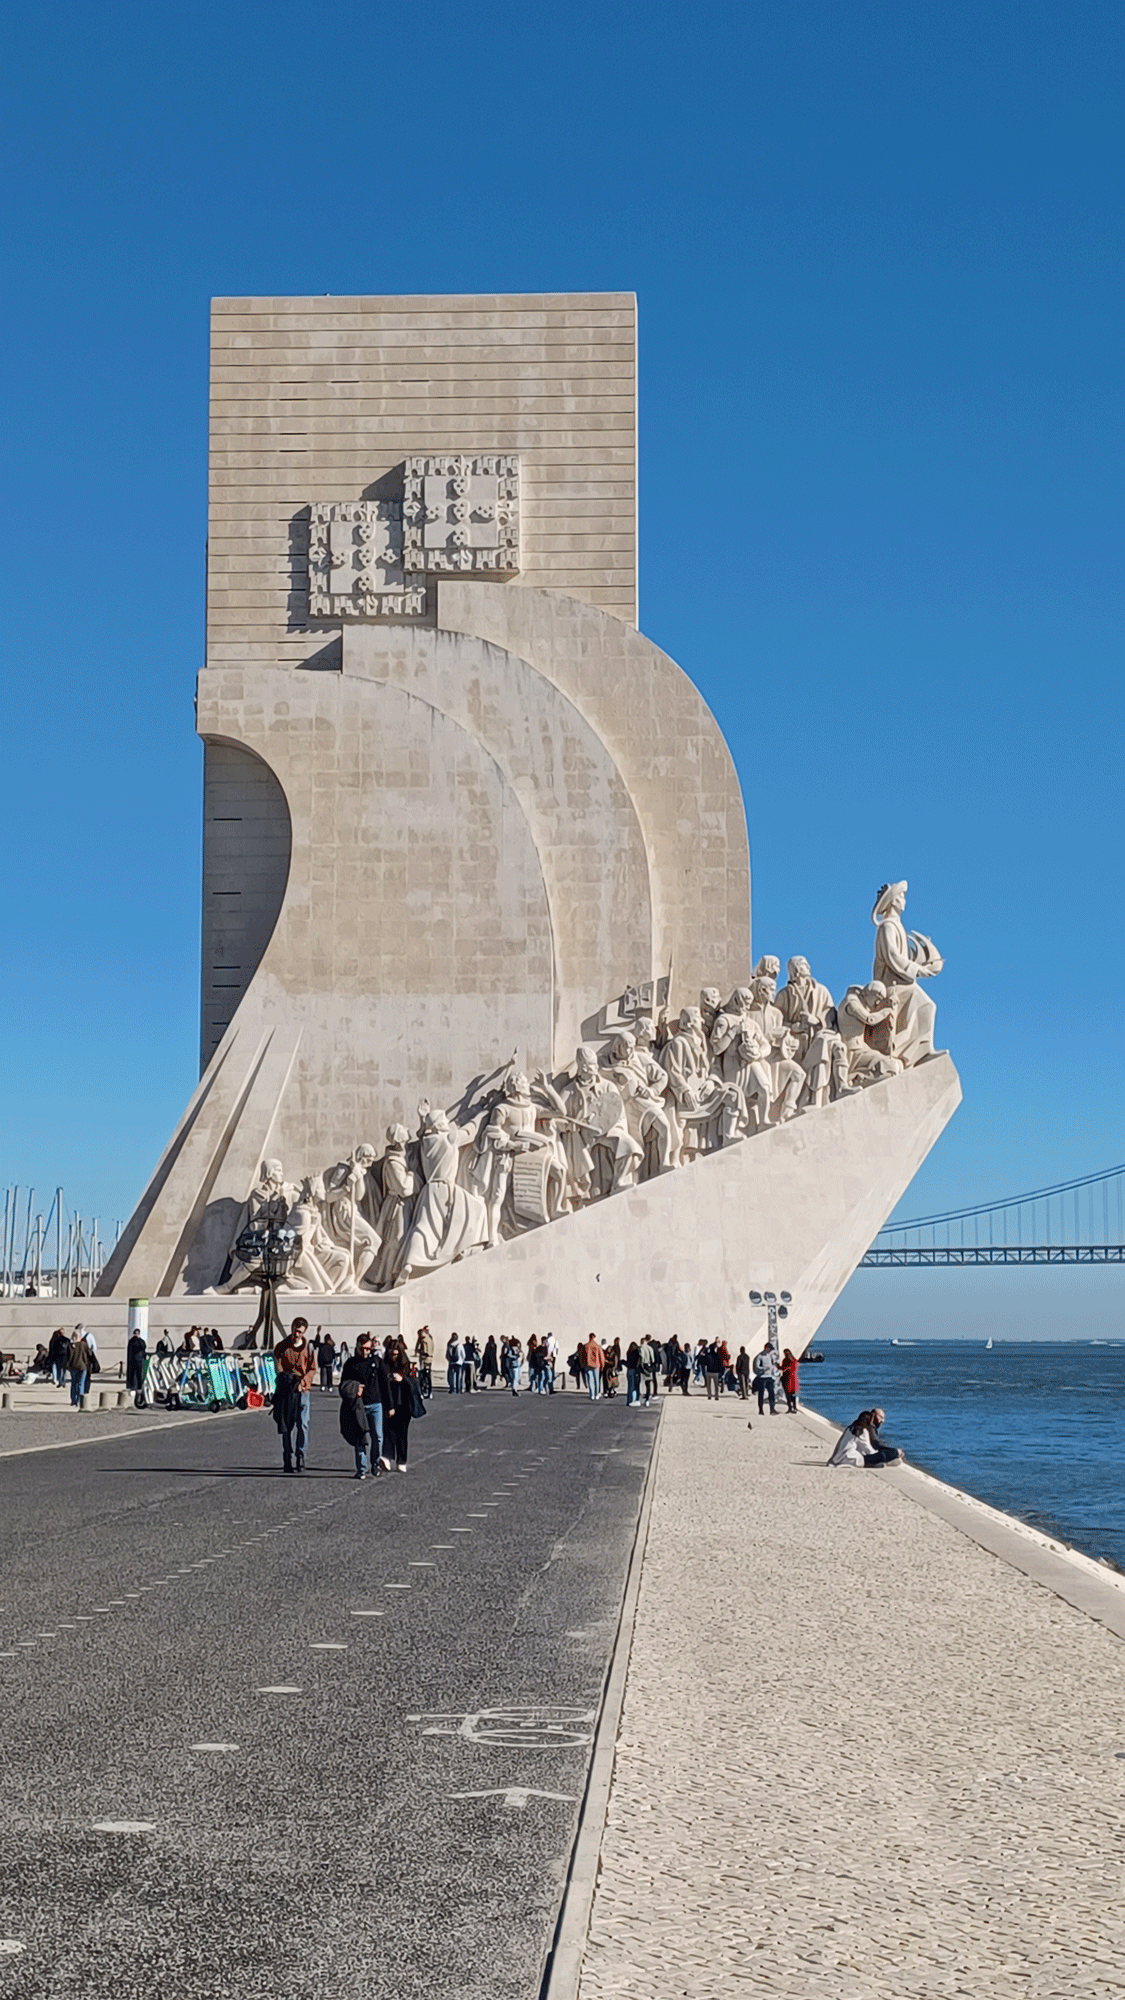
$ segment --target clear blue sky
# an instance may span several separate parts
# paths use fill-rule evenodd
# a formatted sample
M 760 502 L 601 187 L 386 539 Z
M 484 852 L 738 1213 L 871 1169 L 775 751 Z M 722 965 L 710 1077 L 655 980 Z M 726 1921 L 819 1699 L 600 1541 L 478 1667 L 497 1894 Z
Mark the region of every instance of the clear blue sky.
M 0 1183 L 63 1184 L 82 1212 L 126 1216 L 195 1078 L 201 753 L 191 723 L 202 638 L 207 300 L 211 294 L 636 289 L 641 316 L 641 624 L 694 676 L 728 734 L 744 783 L 753 842 L 756 950 L 804 951 L 835 992 L 869 968 L 871 893 L 888 876 L 911 879 L 910 920 L 946 952 L 938 1021 L 963 1075 L 966 1102 L 906 1200 L 915 1212 L 1059 1180 L 1125 1156 L 1122 1071 L 1122 379 L 1125 11 L 1118 4 L 980 0 L 742 0 L 738 5 L 372 5 L 331 12 L 279 1 L 175 8 L 61 3 L 7 12 L 5 29 L 6 399 L 4 654 L 6 1019 L 0 1047 Z M 717 471 L 731 511 L 721 524 L 700 515 Z M 1078 1282 L 1049 1276 L 1045 1313 Z

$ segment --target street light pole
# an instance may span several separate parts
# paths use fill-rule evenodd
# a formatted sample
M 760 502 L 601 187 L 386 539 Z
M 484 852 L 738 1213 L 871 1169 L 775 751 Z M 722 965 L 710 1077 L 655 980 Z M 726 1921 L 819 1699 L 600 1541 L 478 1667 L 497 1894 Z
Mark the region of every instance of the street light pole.
M 776 1293 L 771 1290 L 750 1289 L 749 1298 L 752 1305 L 765 1307 L 767 1312 L 768 1334 L 768 1343 L 775 1357 L 779 1357 L 778 1321 L 788 1317 L 788 1310 L 792 1300 L 792 1294 L 786 1290 Z

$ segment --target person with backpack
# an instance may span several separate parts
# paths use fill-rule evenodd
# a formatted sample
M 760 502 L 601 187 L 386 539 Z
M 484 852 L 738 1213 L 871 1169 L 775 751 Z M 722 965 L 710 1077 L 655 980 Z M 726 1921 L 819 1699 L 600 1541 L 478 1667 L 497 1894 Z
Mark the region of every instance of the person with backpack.
M 703 1370 L 707 1399 L 718 1401 L 721 1395 L 722 1383 L 722 1367 L 719 1345 L 713 1340 L 708 1343 L 703 1352 Z
M 764 1404 L 768 1395 L 771 1415 L 776 1415 L 776 1358 L 774 1350 L 767 1339 L 765 1346 L 753 1359 L 752 1365 L 754 1386 L 760 1416 L 764 1414 Z
M 738 1397 L 744 1401 L 749 1400 L 750 1388 L 751 1363 L 746 1346 L 742 1345 L 736 1358 L 734 1368 Z
M 659 1399 L 659 1361 L 657 1353 L 647 1335 L 640 1344 L 640 1372 L 644 1406 L 648 1407 L 653 1398 Z

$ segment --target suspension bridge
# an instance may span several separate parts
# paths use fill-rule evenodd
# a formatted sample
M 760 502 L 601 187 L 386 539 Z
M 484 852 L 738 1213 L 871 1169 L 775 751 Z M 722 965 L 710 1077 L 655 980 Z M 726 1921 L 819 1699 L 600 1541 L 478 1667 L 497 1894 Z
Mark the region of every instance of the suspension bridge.
M 861 1261 L 861 1268 L 946 1267 L 1020 1265 L 1125 1265 L 1125 1163 L 1104 1171 L 1052 1186 L 978 1205 L 887 1224 Z

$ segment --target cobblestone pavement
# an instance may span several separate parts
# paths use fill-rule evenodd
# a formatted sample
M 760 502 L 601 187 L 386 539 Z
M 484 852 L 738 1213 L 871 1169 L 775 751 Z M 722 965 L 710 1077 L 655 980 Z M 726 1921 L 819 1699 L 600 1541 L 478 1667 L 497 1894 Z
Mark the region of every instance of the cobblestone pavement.
M 660 1460 L 598 1889 L 582 1975 L 581 2000 L 717 2000 L 735 1994 L 870 2000 L 875 1997 L 1047 2000 L 1125 1993 L 1125 1648 L 1121 1641 L 894 1490 L 894 1475 L 826 1470 L 822 1441 L 788 1416 L 747 1422 L 738 1404 L 673 1400 L 663 1412 Z

